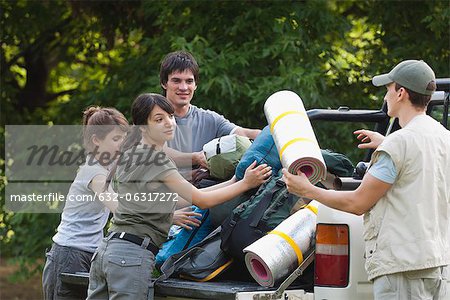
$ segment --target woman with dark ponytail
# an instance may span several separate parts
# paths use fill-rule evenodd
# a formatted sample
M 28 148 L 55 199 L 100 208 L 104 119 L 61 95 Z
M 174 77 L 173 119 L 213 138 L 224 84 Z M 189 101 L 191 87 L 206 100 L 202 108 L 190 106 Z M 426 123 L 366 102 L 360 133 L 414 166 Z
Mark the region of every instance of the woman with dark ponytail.
M 160 247 L 167 237 L 177 202 L 186 201 L 202 208 L 208 208 L 227 201 L 250 189 L 255 188 L 267 180 L 272 170 L 266 165 L 256 166 L 256 161 L 247 169 L 243 180 L 236 182 L 235 178 L 215 186 L 200 190 L 193 186 L 181 176 L 172 160 L 164 153 L 163 148 L 166 142 L 173 138 L 175 129 L 174 110 L 166 98 L 158 94 L 142 94 L 136 98 L 132 105 L 133 128 L 122 145 L 122 157 L 118 160 L 116 170 L 111 172 L 108 178 L 115 178 L 117 182 L 118 204 L 109 233 L 102 242 L 93 258 L 89 281 L 88 299 L 153 299 L 153 282 L 152 273 L 155 257 Z
M 103 237 L 103 229 L 108 219 L 110 211 L 114 211 L 117 203 L 97 196 L 102 193 L 109 170 L 109 166 L 118 155 L 119 148 L 126 134 L 128 123 L 123 114 L 113 108 L 89 107 L 83 112 L 83 144 L 87 154 L 85 164 L 81 166 L 74 181 L 70 187 L 61 217 L 61 221 L 53 238 L 53 244 L 51 250 L 46 253 L 46 262 L 43 272 L 43 293 L 45 299 L 86 299 L 86 290 L 78 289 L 61 281 L 59 275 L 63 272 L 73 273 L 80 272 L 89 272 L 91 259 Z

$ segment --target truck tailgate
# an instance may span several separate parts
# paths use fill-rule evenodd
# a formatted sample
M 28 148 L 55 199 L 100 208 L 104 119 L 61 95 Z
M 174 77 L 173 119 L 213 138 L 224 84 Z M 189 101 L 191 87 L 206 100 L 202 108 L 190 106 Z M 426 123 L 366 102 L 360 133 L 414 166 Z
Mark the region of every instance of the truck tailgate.
M 263 294 L 271 292 L 275 292 L 276 288 L 267 288 L 259 286 L 256 282 L 250 282 L 226 280 L 211 282 L 196 282 L 180 279 L 170 278 L 163 281 L 159 281 L 155 286 L 155 296 L 170 297 L 166 300 L 187 299 L 207 299 L 211 300 L 215 299 L 219 300 L 236 299 L 242 300 L 249 299 L 266 299 L 259 297 L 255 297 L 255 292 L 260 292 Z M 60 274 L 62 281 L 80 286 L 80 288 L 87 288 L 89 280 L 89 274 L 80 272 L 75 274 L 67 273 Z M 305 289 L 311 289 L 311 285 L 292 284 L 287 291 L 288 294 L 305 295 Z M 296 297 L 291 299 L 308 299 Z
M 252 295 L 256 292 L 262 292 L 262 293 L 276 290 L 276 288 L 267 288 L 259 286 L 258 284 L 253 282 L 231 281 L 226 280 L 214 282 L 196 282 L 179 279 L 173 279 L 171 278 L 164 281 L 158 282 L 155 288 L 155 294 L 158 295 L 168 296 L 181 298 L 208 299 L 245 299 L 244 294 L 252 293 Z M 308 286 L 294 285 L 289 288 L 289 290 L 302 290 L 302 292 Z M 248 299 L 256 299 L 252 297 Z

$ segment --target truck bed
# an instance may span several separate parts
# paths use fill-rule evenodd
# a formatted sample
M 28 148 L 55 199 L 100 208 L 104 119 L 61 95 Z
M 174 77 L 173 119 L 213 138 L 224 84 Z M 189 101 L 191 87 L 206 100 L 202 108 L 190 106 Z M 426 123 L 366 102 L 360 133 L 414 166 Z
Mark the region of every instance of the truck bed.
M 221 299 L 219 300 L 236 299 L 237 293 L 254 292 L 275 291 L 277 287 L 271 288 L 260 287 L 256 282 L 250 282 L 227 280 L 208 282 L 196 282 L 180 279 L 170 278 L 163 281 L 159 281 L 155 286 L 155 292 L 156 296 L 179 298 L 186 299 Z M 65 273 L 60 274 L 62 281 L 72 284 L 80 286 L 80 288 L 87 288 L 89 279 L 89 273 L 78 272 L 77 274 Z M 312 287 L 310 284 L 295 284 L 295 283 L 290 286 L 288 290 L 299 290 L 310 291 Z

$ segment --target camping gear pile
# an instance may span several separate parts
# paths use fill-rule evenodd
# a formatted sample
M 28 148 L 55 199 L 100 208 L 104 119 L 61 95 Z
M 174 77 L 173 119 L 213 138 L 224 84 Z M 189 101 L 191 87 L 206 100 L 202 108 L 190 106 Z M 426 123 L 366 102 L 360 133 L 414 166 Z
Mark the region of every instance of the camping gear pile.
M 258 164 L 265 163 L 271 166 L 273 171 L 272 178 L 259 187 L 223 204 L 209 210 L 207 225 L 209 230 L 188 231 L 182 232 L 169 241 L 171 247 L 162 248 L 162 250 L 171 248 L 172 252 L 164 252 L 164 258 L 158 261 L 162 274 L 161 279 L 173 276 L 198 281 L 208 281 L 231 270 L 246 274 L 262 286 L 272 287 L 283 280 L 299 266 L 314 249 L 314 243 L 317 209 L 317 202 L 290 194 L 282 180 L 281 168 L 284 167 L 294 174 L 300 169 L 314 185 L 326 178 L 327 171 L 337 176 L 352 176 L 354 168 L 349 159 L 342 154 L 320 149 L 300 96 L 290 91 L 280 91 L 269 97 L 264 106 L 265 115 L 269 123 L 251 144 L 234 135 L 214 140 L 205 145 L 211 174 L 216 174 L 217 178 L 226 179 L 235 175 L 238 180 L 242 179 L 246 168 L 255 160 Z M 195 244 L 192 235 L 196 235 L 195 241 L 202 240 Z

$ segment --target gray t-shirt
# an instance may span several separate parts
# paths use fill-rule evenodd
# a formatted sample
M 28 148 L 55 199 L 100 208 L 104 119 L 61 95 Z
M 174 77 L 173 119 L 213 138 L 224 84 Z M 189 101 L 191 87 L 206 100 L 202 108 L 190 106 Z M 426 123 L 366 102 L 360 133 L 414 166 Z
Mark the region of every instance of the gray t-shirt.
M 237 125 L 233 124 L 223 116 L 213 111 L 207 110 L 190 105 L 189 111 L 184 117 L 180 118 L 175 116 L 177 126 L 173 140 L 168 142 L 169 147 L 176 150 L 187 153 L 202 151 L 204 145 L 215 138 L 231 134 L 237 127 Z
M 93 178 L 98 175 L 108 175 L 108 169 L 99 164 L 92 156 L 88 155 L 85 164 L 81 166 L 74 181 L 71 185 L 67 195 L 64 208 L 61 217 L 61 221 L 57 229 L 57 233 L 53 237 L 53 241 L 59 245 L 71 247 L 92 253 L 95 252 L 103 237 L 103 228 L 105 227 L 110 211 L 95 197 L 95 193 L 88 187 Z
M 176 172 L 176 167 L 172 160 L 162 152 L 156 150 L 147 146 L 138 145 L 138 146 L 126 151 L 123 155 L 123 160 L 119 161 L 116 176 L 117 184 L 117 191 L 119 195 L 119 203 L 113 218 L 110 231 L 119 232 L 125 232 L 142 237 L 150 237 L 153 243 L 159 247 L 167 238 L 168 233 L 172 220 L 175 208 L 177 195 L 172 192 L 168 188 L 161 180 L 170 171 Z

